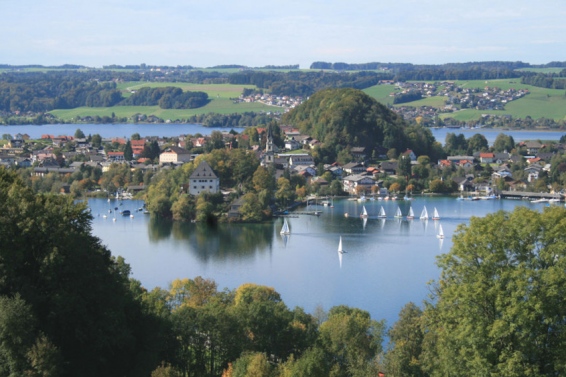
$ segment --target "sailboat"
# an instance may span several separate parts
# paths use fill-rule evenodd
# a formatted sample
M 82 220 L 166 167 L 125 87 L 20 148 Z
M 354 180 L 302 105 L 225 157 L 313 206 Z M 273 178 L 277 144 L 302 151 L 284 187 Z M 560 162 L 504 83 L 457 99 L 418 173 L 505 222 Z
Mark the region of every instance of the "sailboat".
M 411 205 L 409 208 L 409 211 L 407 217 L 408 220 L 414 219 L 414 213 Z
M 290 233 L 290 229 L 286 217 L 284 220 L 284 223 L 280 232 L 281 235 L 289 235 Z
M 444 239 L 445 236 L 444 235 L 443 229 L 441 223 L 439 226 L 439 230 L 437 236 L 437 238 L 442 239 Z
M 338 252 L 341 254 L 346 253 L 346 252 L 347 251 L 343 250 L 342 241 L 342 237 L 340 236 L 338 248 Z
M 378 213 L 378 218 L 385 218 L 387 217 L 384 209 L 383 206 L 381 206 L 379 214 Z
M 435 206 L 432 218 L 434 220 L 440 220 L 440 217 L 438 212 L 436 208 Z
M 422 220 L 428 220 L 428 213 L 426 207 L 427 206 L 424 206 L 420 216 L 421 221 Z
M 366 209 L 364 205 L 362 211 L 362 212 L 360 216 L 363 218 L 367 218 L 368 216 L 367 210 Z
M 398 206 L 396 213 L 394 217 L 397 218 L 401 218 L 403 217 L 402 214 L 400 207 Z

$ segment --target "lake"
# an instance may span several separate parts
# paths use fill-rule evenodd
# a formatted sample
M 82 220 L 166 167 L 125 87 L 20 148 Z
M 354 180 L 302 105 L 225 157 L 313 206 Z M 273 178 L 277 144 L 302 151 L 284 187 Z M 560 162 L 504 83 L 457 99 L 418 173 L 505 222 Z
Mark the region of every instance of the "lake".
M 31 125 L 9 126 L 0 126 L 0 134 L 8 133 L 14 135 L 18 133 L 27 133 L 32 139 L 39 139 L 43 134 L 62 135 L 73 135 L 79 127 L 87 135 L 100 134 L 103 138 L 120 137 L 129 138 L 133 133 L 138 133 L 142 136 L 174 137 L 183 134 L 196 134 L 209 135 L 213 130 L 229 131 L 229 128 L 215 128 L 205 127 L 199 124 L 170 124 L 62 124 L 35 126 Z M 501 133 L 512 136 L 516 142 L 527 140 L 559 140 L 566 132 L 560 131 L 517 131 L 486 129 L 462 129 L 440 128 L 431 130 L 436 140 L 444 145 L 447 133 L 464 134 L 467 139 L 477 133 L 483 134 L 491 146 L 497 137 Z M 236 129 L 238 133 L 243 129 Z
M 511 210 L 518 205 L 542 210 L 544 205 L 515 200 L 458 201 L 453 197 L 416 197 L 411 201 L 368 201 L 361 203 L 344 199 L 334 201 L 334 207 L 310 206 L 323 212 L 320 217 L 304 215 L 287 218 L 292 232 L 286 242 L 279 234 L 283 221 L 279 219 L 263 224 L 221 224 L 213 228 L 200 224 L 174 223 L 156 219 L 135 211 L 144 204 L 140 201 L 123 201 L 121 207 L 117 200 L 91 199 L 89 203 L 94 217 L 93 232 L 116 255 L 123 256 L 132 268 L 133 276 L 149 289 L 158 286 L 166 289 L 175 278 L 194 278 L 198 276 L 214 279 L 220 290 L 225 288 L 234 289 L 245 283 L 254 283 L 274 287 L 289 307 L 301 306 L 311 314 L 318 305 L 327 310 L 333 306 L 343 304 L 367 310 L 374 319 L 385 319 L 390 326 L 395 322 L 401 308 L 410 300 L 420 305 L 428 293 L 427 282 L 438 278 L 439 270 L 435 264 L 435 256 L 449 251 L 452 244 L 452 235 L 459 224 L 468 223 L 471 216 L 480 216 L 500 210 Z M 441 216 L 441 221 L 422 221 L 418 218 L 424 205 L 430 214 L 436 206 Z M 115 222 L 108 210 L 115 207 L 132 210 L 135 218 L 118 216 Z M 411 205 L 417 218 L 410 220 L 393 218 L 398 205 L 405 217 Z M 386 220 L 376 219 L 381 205 L 389 216 Z M 347 253 L 340 256 L 337 251 L 340 235 Z M 441 241 L 436 237 L 440 223 L 447 238 Z M 364 204 L 370 217 L 365 221 L 359 217 Z

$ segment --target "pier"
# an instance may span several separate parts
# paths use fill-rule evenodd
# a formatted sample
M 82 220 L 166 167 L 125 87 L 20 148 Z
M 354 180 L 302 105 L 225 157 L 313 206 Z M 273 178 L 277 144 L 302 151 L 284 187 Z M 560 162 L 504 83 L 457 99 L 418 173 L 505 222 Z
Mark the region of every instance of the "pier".
M 531 192 L 509 191 L 500 191 L 500 197 L 506 199 L 528 200 L 547 199 L 557 199 L 564 202 L 564 195 L 560 194 L 541 193 Z

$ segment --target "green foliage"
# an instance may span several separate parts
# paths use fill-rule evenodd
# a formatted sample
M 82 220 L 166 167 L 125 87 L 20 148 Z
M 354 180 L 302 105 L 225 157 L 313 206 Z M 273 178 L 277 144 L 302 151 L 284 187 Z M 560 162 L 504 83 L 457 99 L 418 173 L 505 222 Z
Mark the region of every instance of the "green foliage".
M 408 147 L 407 138 L 404 132 L 405 124 L 402 118 L 361 91 L 353 89 L 326 89 L 316 93 L 299 107 L 284 115 L 283 123 L 296 125 L 302 133 L 307 134 L 321 141 L 323 145 L 319 153 L 321 161 L 327 163 L 333 163 L 340 151 L 354 146 L 367 148 L 371 152 L 378 146 L 400 150 L 404 150 Z
M 85 138 L 85 135 L 82 130 L 78 129 L 75 131 L 74 138 L 78 138 L 80 139 Z
M 435 295 L 425 311 L 425 352 L 422 360 L 431 376 L 468 375 L 472 369 L 475 375 L 530 376 L 550 376 L 566 374 L 566 359 L 563 352 L 566 342 L 563 314 L 566 310 L 563 293 L 566 282 L 566 209 L 559 207 L 546 207 L 542 213 L 518 206 L 512 213 L 498 212 L 482 218 L 472 218 L 469 225 L 461 225 L 453 239 L 454 245 L 451 251 L 437 259 L 442 272 L 439 282 L 434 286 Z
M 20 297 L 9 302 L 19 305 L 17 324 L 14 317 L 4 316 L 0 323 L 11 323 L 9 327 L 21 341 L 17 357 L 7 354 L 12 360 L 21 359 L 21 355 L 26 355 L 33 371 L 47 371 L 57 367 L 54 363 L 61 358 L 64 369 L 61 376 L 136 376 L 154 369 L 160 354 L 161 342 L 152 319 L 144 314 L 141 305 L 131 294 L 128 280 L 129 268 L 121 262 L 112 259 L 109 251 L 91 233 L 91 216 L 83 204 L 74 204 L 71 197 L 34 194 L 15 174 L 0 168 L 0 237 L 3 241 L 0 253 L 0 297 Z M 28 316 L 25 307 L 29 307 L 33 317 Z M 0 312 L 9 315 L 6 305 Z M 13 336 L 4 332 L 7 339 Z
M 514 140 L 512 136 L 501 133 L 496 137 L 496 138 L 493 144 L 493 150 L 496 152 L 501 152 L 505 151 L 509 152 L 513 150 L 515 146 Z
M 142 87 L 129 97 L 119 103 L 119 105 L 132 106 L 152 106 L 159 105 L 160 108 L 165 109 L 190 109 L 205 106 L 208 102 L 208 94 L 201 92 L 183 92 L 182 88 L 168 86 L 155 88 L 147 87 Z
M 422 369 L 420 358 L 422 352 L 423 340 L 424 334 L 422 330 L 422 310 L 412 303 L 408 303 L 402 309 L 399 315 L 399 319 L 388 332 L 390 340 L 390 347 L 385 356 L 385 366 L 388 375 L 397 376 L 411 376 L 418 377 L 427 375 Z

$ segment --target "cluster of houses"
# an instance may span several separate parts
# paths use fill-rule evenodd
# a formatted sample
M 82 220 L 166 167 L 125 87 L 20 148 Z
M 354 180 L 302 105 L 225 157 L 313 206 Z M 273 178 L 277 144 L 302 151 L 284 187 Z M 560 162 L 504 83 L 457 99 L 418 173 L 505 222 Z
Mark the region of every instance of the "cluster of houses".
M 283 108 L 285 112 L 298 106 L 303 103 L 304 100 L 303 97 L 281 96 L 278 96 L 270 94 L 254 94 L 246 96 L 242 95 L 234 102 L 242 102 L 251 103 L 255 102 L 260 103 L 271 106 L 275 106 Z

